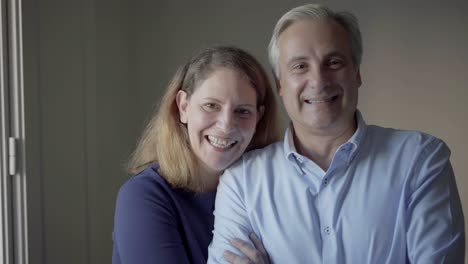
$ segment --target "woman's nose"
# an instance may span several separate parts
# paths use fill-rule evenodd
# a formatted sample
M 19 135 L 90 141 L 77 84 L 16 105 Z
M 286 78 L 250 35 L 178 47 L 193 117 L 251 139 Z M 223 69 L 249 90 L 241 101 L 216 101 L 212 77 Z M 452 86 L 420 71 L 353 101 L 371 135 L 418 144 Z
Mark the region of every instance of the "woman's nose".
M 235 127 L 236 122 L 234 114 L 232 111 L 229 111 L 225 110 L 227 111 L 222 111 L 218 117 L 217 124 L 217 126 L 222 132 L 227 134 L 232 131 Z

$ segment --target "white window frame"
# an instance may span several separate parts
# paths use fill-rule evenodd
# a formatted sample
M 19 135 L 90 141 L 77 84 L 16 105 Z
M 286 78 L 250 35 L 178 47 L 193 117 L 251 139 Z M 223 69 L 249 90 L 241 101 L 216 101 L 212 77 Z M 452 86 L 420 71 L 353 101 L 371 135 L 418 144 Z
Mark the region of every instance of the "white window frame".
M 24 119 L 24 100 L 23 73 L 21 0 L 0 0 L 1 39 L 0 44 L 0 120 L 0 144 L 1 148 L 0 159 L 0 263 L 28 264 L 26 184 L 25 137 Z
M 9 135 L 9 93 L 7 76 L 8 58 L 7 44 L 8 39 L 7 35 L 7 5 L 6 0 L 0 0 L 0 18 L 1 22 L 0 33 L 0 84 L 1 88 L 0 93 L 0 145 L 1 149 L 0 156 L 0 166 L 1 170 L 0 187 L 0 263 L 10 263 L 12 256 L 12 238 L 10 230 L 12 230 L 11 225 L 11 191 L 11 185 L 10 178 L 8 174 L 8 142 L 7 142 Z

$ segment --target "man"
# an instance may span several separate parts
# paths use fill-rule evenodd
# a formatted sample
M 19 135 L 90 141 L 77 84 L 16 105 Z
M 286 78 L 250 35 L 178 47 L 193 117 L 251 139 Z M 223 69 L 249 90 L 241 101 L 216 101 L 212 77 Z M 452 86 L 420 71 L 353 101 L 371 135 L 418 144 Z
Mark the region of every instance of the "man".
M 292 123 L 286 132 L 284 142 L 279 142 L 260 150 L 247 153 L 221 177 L 216 199 L 214 236 L 209 249 L 209 263 L 224 263 L 228 259 L 243 259 L 242 255 L 228 243 L 235 236 L 248 241 L 248 234 L 255 233 L 260 237 L 272 263 L 463 263 L 465 245 L 464 218 L 452 168 L 449 159 L 450 151 L 443 141 L 422 132 L 395 130 L 366 124 L 357 107 L 358 89 L 361 85 L 360 66 L 362 54 L 361 35 L 355 17 L 348 13 L 336 13 L 326 7 L 309 4 L 292 9 L 279 20 L 274 30 L 269 49 L 269 53 L 279 92 Z M 239 255 L 228 254 L 222 255 L 227 250 Z M 252 245 L 244 244 L 247 249 Z

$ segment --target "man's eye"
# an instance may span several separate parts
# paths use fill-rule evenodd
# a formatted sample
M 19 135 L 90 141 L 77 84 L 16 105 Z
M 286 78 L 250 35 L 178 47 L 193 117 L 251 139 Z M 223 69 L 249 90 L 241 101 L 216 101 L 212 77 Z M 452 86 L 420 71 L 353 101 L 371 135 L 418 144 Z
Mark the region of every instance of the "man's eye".
M 328 64 L 329 68 L 334 69 L 338 69 L 342 67 L 343 66 L 343 62 L 342 60 L 334 59 L 335 60 L 330 60 Z
M 297 63 L 299 64 L 295 64 L 293 67 L 294 70 L 302 70 L 306 68 L 307 67 L 306 64 L 302 63 Z

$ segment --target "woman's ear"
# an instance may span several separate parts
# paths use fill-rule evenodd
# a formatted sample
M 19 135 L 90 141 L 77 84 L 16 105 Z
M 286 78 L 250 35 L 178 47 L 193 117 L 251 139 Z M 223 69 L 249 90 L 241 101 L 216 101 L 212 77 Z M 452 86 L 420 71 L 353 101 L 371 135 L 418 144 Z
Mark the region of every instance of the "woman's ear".
M 179 112 L 180 120 L 183 124 L 187 124 L 187 111 L 188 101 L 187 94 L 185 91 L 179 90 L 177 93 L 176 97 L 176 101 L 178 108 Z
M 262 104 L 260 107 L 259 105 L 257 119 L 257 124 L 259 121 L 263 116 L 265 108 Z

